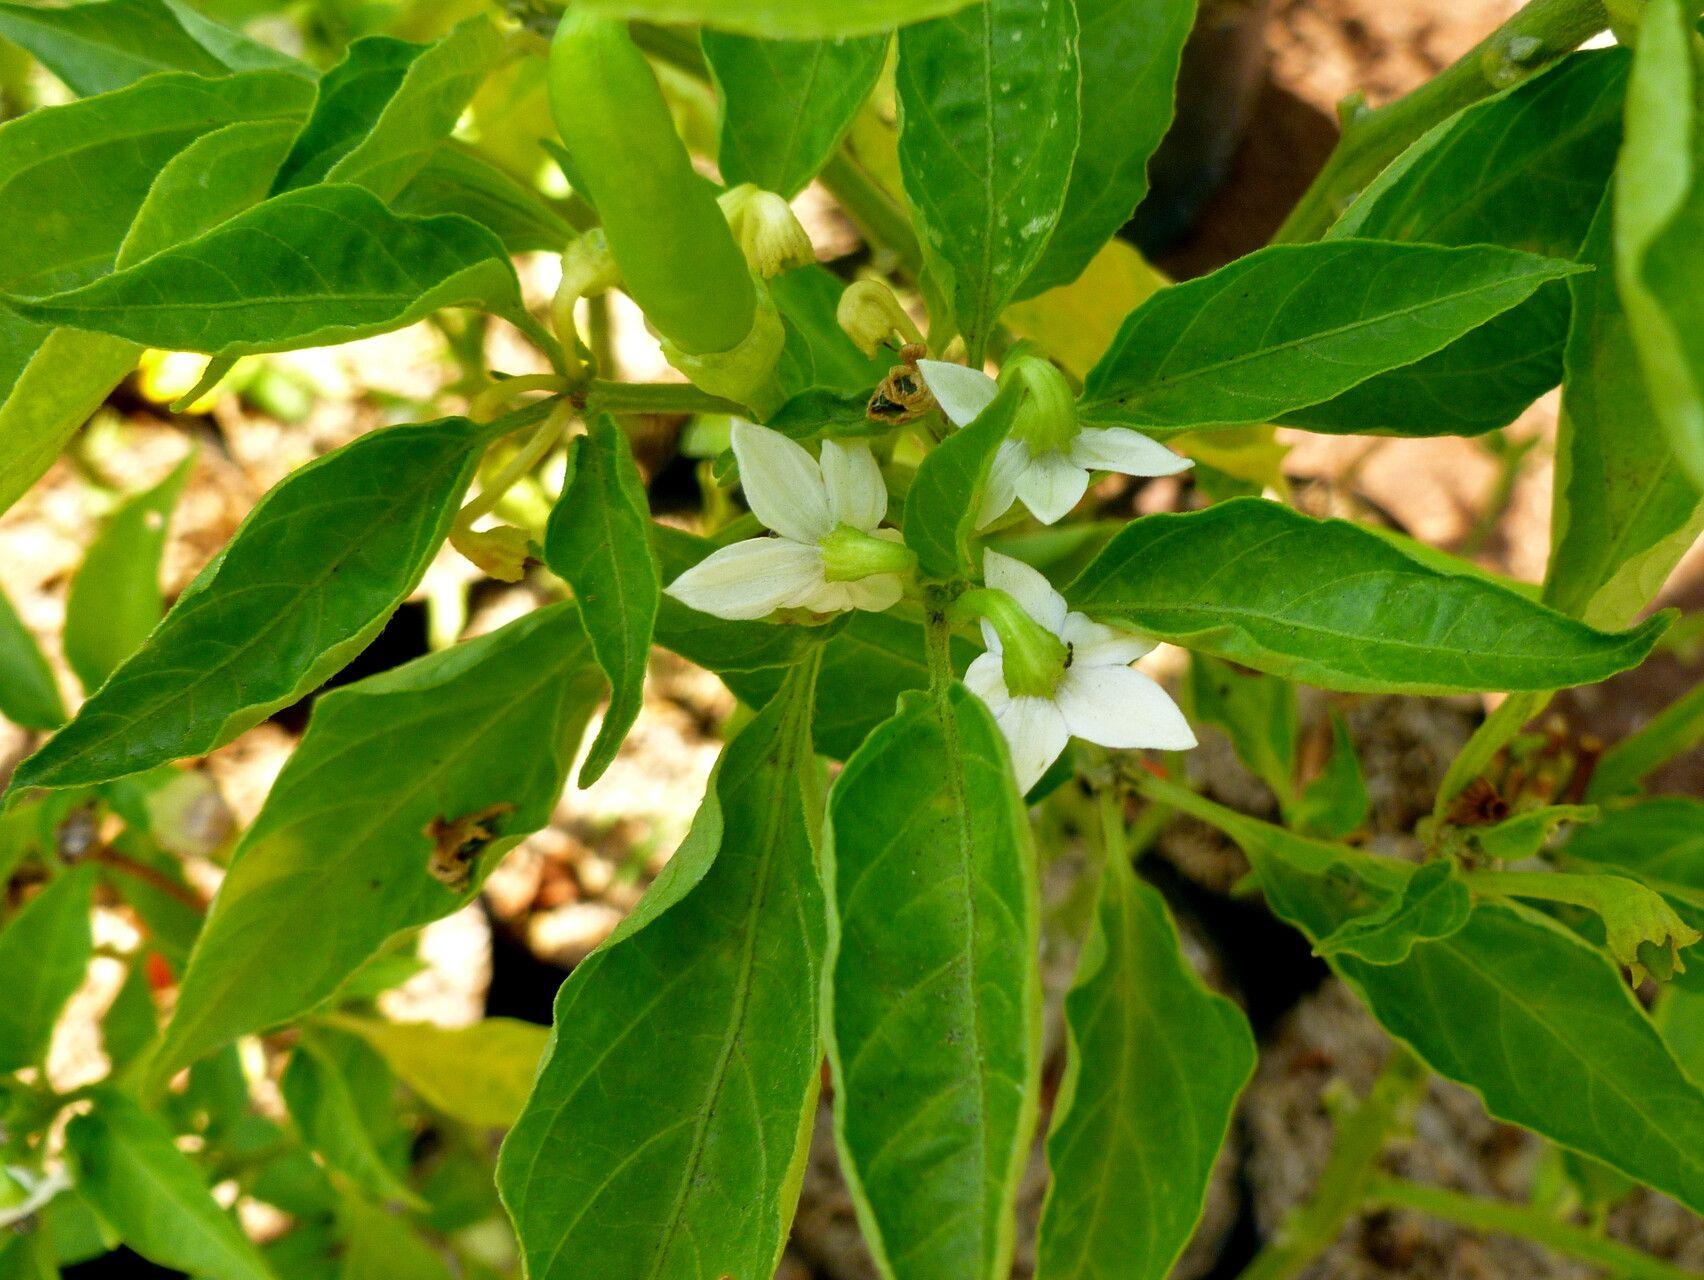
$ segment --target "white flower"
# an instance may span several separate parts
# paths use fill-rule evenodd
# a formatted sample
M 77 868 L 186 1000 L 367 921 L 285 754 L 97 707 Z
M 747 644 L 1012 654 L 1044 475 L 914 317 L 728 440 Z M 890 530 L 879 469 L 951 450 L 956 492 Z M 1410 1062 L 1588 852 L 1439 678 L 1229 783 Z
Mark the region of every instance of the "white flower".
M 1066 657 L 1051 696 L 1014 695 L 1008 690 L 1001 637 L 985 618 L 981 626 L 988 651 L 971 662 L 963 681 L 989 707 L 1009 744 L 1020 790 L 1028 792 L 1058 757 L 1073 736 L 1111 748 L 1181 750 L 1196 746 L 1196 738 L 1178 707 L 1157 683 L 1128 665 L 1154 648 L 1150 642 L 1092 621 L 1073 611 L 1039 572 L 1018 560 L 987 550 L 984 565 L 985 584 L 1010 596 L 1029 618 L 1064 644 Z
M 694 609 L 730 620 L 758 619 L 782 608 L 799 608 L 822 614 L 857 609 L 883 611 L 899 601 L 903 587 L 899 571 L 873 572 L 848 580 L 831 580 L 825 550 L 862 563 L 873 561 L 892 571 L 910 559 L 897 531 L 877 528 L 887 511 L 887 492 L 878 466 L 867 444 L 823 440 L 820 464 L 805 448 L 777 431 L 744 421 L 734 421 L 731 439 L 747 503 L 759 521 L 779 536 L 749 539 L 718 550 L 674 581 L 666 592 Z
M 1019 499 L 1035 518 L 1045 524 L 1056 523 L 1082 499 L 1094 470 L 1146 477 L 1172 475 L 1187 469 L 1194 463 L 1130 428 L 1076 428 L 1067 447 L 1033 453 L 1028 442 L 1010 438 L 998 447 L 991 469 L 987 488 L 977 525 L 984 528 L 1005 513 Z M 918 371 L 945 415 L 957 426 L 967 426 L 995 399 L 999 384 L 984 372 L 956 364 L 919 359 Z

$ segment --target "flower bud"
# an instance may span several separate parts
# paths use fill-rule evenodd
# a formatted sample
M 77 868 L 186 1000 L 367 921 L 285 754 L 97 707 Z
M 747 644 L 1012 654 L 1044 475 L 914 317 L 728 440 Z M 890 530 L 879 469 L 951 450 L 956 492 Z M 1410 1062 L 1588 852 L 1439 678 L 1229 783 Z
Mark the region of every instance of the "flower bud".
M 453 530 L 449 539 L 458 552 L 494 579 L 505 582 L 519 582 L 524 575 L 524 566 L 530 554 L 528 532 L 515 526 L 500 525 L 487 530 Z
M 1002 372 L 1002 382 L 1018 382 L 1026 391 L 1015 411 L 1011 436 L 1027 445 L 1031 456 L 1067 449 L 1080 430 L 1077 418 L 1075 398 L 1062 372 L 1047 359 L 1033 355 L 1020 355 L 1008 361 Z
M 915 553 L 901 541 L 885 538 L 842 524 L 828 534 L 821 543 L 825 577 L 830 582 L 856 581 L 878 574 L 890 573 L 905 574 L 915 568 L 917 561 Z
M 790 268 L 812 265 L 815 261 L 815 253 L 809 238 L 787 201 L 776 193 L 762 190 L 751 184 L 743 184 L 723 194 L 718 200 L 730 227 L 751 269 L 763 279 L 769 279 Z
M 865 355 L 874 358 L 879 347 L 897 339 L 900 346 L 923 343 L 922 335 L 889 287 L 876 280 L 861 280 L 852 283 L 844 290 L 837 306 L 837 323 Z
M 1012 596 L 1001 590 L 984 587 L 967 590 L 959 597 L 956 607 L 962 613 L 973 613 L 986 619 L 1000 639 L 1002 672 L 1008 691 L 1014 696 L 1053 697 L 1069 662 L 1069 651 L 1061 639 L 1028 615 Z

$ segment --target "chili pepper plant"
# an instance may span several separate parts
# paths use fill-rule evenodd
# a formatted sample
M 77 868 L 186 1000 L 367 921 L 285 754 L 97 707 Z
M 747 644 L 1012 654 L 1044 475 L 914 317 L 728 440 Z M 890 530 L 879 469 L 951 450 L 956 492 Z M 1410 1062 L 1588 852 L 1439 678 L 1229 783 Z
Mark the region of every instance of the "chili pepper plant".
M 1243 1009 L 1203 980 L 1141 858 L 1172 821 L 1205 823 L 1247 856 L 1243 884 L 1350 988 L 1393 1041 L 1374 1091 L 1344 1104 L 1319 1188 L 1247 1264 L 1258 1280 L 1300 1274 L 1357 1214 L 1398 1207 L 1517 1237 L 1628 1277 L 1686 1274 L 1602 1235 L 1603 1206 L 1642 1186 L 1704 1211 L 1704 803 L 1645 792 L 1647 776 L 1704 736 L 1698 689 L 1611 747 L 1541 718 L 1557 691 L 1609 680 L 1697 632 L 1651 604 L 1704 523 L 1704 47 L 1682 0 L 1532 0 L 1463 59 L 1387 106 L 1344 105 L 1342 141 L 1269 244 L 1196 279 L 1168 281 L 1121 238 L 1171 115 L 1192 0 L 584 0 L 448 19 L 431 6 L 397 7 L 398 35 L 332 4 L 238 28 L 177 0 L 103 0 L 67 7 L 0 3 L 13 117 L 0 126 L 0 502 L 25 497 L 136 365 L 193 352 L 205 373 L 165 417 L 208 439 L 200 409 L 275 356 L 430 322 L 457 377 L 414 411 L 287 472 L 168 608 L 158 581 L 164 533 L 188 472 L 116 498 L 69 591 L 60 675 L 8 605 L 0 611 L 0 712 L 33 734 L 1 816 L 0 1271 L 39 1279 L 112 1249 L 209 1280 L 525 1275 L 533 1280 L 769 1280 L 783 1256 L 820 1105 L 876 1272 L 893 1280 L 1002 1280 L 1013 1273 L 1018 1181 L 1041 1143 L 1049 1181 L 1025 1275 L 1160 1280 L 1190 1240 L 1258 1046 Z M 473 901 L 496 862 L 608 769 L 634 725 L 655 648 L 713 671 L 739 703 L 689 833 L 629 916 L 561 983 L 552 1030 L 498 1018 L 455 1029 L 383 1018 L 377 1000 L 412 972 L 418 931 Z M 1558 386 L 1551 550 L 1542 582 L 1520 582 L 1367 519 L 1324 518 L 1292 500 L 1275 431 L 1474 439 L 1515 468 L 1504 428 Z M 332 681 L 379 634 L 441 556 L 530 591 L 509 621 L 323 694 L 254 820 L 228 841 L 197 837 L 203 758 Z M 1379 1162 L 1430 1075 L 1467 1086 L 1492 1116 L 1541 1138 L 1573 1192 L 1526 1205 L 1390 1178 Z M 1368 782 L 1342 710 L 1366 695 L 1496 695 L 1415 829 L 1370 842 Z M 1044 1076 L 1041 873 L 1074 872 L 1062 1070 Z M 55 1028 L 93 962 L 125 974 L 101 1022 L 102 1069 L 70 1085 L 44 1069 Z M 635 436 L 690 419 L 692 509 L 655 519 Z M 1206 731 L 1225 735 L 1274 803 L 1263 817 L 1212 799 L 1191 756 Z M 628 329 L 670 375 L 624 378 L 610 319 L 639 313 Z M 132 943 L 116 944 L 91 919 L 129 921 Z

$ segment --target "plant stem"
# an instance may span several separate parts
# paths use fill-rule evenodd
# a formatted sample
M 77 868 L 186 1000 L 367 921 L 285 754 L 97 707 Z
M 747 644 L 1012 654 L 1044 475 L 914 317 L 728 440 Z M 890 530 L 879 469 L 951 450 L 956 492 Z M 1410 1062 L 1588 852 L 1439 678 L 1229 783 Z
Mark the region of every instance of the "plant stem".
M 927 615 L 925 642 L 931 689 L 937 696 L 944 699 L 945 692 L 956 678 L 951 657 L 952 620 L 946 606 L 931 601 L 926 605 Z
M 1381 108 L 1350 118 L 1331 158 L 1274 236 L 1275 243 L 1316 240 L 1389 162 L 1425 132 L 1463 108 L 1538 73 L 1608 26 L 1609 18 L 1603 0 L 1532 0 L 1449 68 L 1405 96 Z
M 1478 727 L 1450 765 L 1437 796 L 1433 817 L 1441 821 L 1448 812 L 1452 801 L 1471 782 L 1483 773 L 1497 753 L 1513 739 L 1529 721 L 1547 705 L 1553 695 L 1548 690 L 1511 693 Z
M 1367 1180 L 1368 1205 L 1383 1208 L 1406 1208 L 1480 1232 L 1500 1234 L 1529 1240 L 1567 1256 L 1602 1267 L 1621 1280 L 1698 1280 L 1697 1273 L 1673 1266 L 1637 1250 L 1603 1238 L 1520 1205 L 1481 1199 L 1446 1189 L 1427 1186 L 1375 1173 Z
M 743 416 L 749 411 L 735 402 L 711 395 L 688 383 L 624 383 L 594 379 L 587 386 L 585 392 L 586 413 L 635 414 L 691 414 L 701 413 Z
M 819 175 L 821 183 L 836 199 L 866 239 L 891 251 L 906 274 L 916 278 L 923 266 L 922 250 L 906 213 L 843 147 L 831 156 Z
M 1392 1130 L 1404 1119 L 1410 1101 L 1425 1078 L 1424 1068 L 1407 1049 L 1399 1045 L 1364 1099 L 1340 1122 L 1327 1164 L 1311 1197 L 1289 1215 L 1276 1237 L 1244 1270 L 1239 1280 L 1283 1280 L 1297 1273 L 1336 1240 L 1347 1222 L 1362 1205 L 1366 1187 Z

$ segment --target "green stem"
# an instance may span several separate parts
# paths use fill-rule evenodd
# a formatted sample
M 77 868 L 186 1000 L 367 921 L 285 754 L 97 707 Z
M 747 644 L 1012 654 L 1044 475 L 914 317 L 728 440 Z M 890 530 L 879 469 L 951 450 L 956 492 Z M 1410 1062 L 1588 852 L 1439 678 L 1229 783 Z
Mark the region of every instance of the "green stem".
M 891 251 L 906 274 L 914 278 L 922 271 L 923 259 L 922 250 L 905 210 L 843 148 L 832 155 L 819 175 L 821 183 L 836 199 L 866 239 Z
M 1391 104 L 1350 119 L 1332 157 L 1276 233 L 1275 243 L 1316 240 L 1395 157 L 1424 133 L 1458 111 L 1538 73 L 1608 26 L 1609 18 L 1603 0 L 1533 0 L 1445 71 Z
M 1478 727 L 1450 765 L 1439 791 L 1434 810 L 1434 817 L 1441 821 L 1457 795 L 1486 770 L 1492 760 L 1548 703 L 1553 695 L 1548 690 L 1511 693 Z
M 584 390 L 586 413 L 635 414 L 721 414 L 744 417 L 748 411 L 736 402 L 709 394 L 688 383 L 624 383 L 593 379 Z
M 1365 1098 L 1341 1121 L 1325 1167 L 1310 1199 L 1293 1211 L 1274 1239 L 1243 1271 L 1239 1280 L 1284 1280 L 1298 1273 L 1336 1240 L 1346 1223 L 1361 1207 L 1369 1180 L 1376 1175 L 1376 1164 L 1392 1131 L 1405 1117 L 1410 1102 L 1425 1078 L 1424 1068 L 1406 1048 L 1399 1045 Z
M 1641 728 L 1604 753 L 1593 773 L 1586 797 L 1591 802 L 1635 791 L 1644 777 L 1666 762 L 1704 742 L 1704 681 L 1688 692 Z
M 943 705 L 946 692 L 957 678 L 951 659 L 951 643 L 953 624 L 946 608 L 932 603 L 928 607 L 925 643 L 931 689 Z
M 1427 1186 L 1374 1173 L 1366 1185 L 1369 1206 L 1410 1209 L 1472 1230 L 1526 1239 L 1570 1257 L 1602 1267 L 1621 1280 L 1698 1280 L 1697 1274 L 1517 1204 L 1484 1200 L 1446 1189 Z

